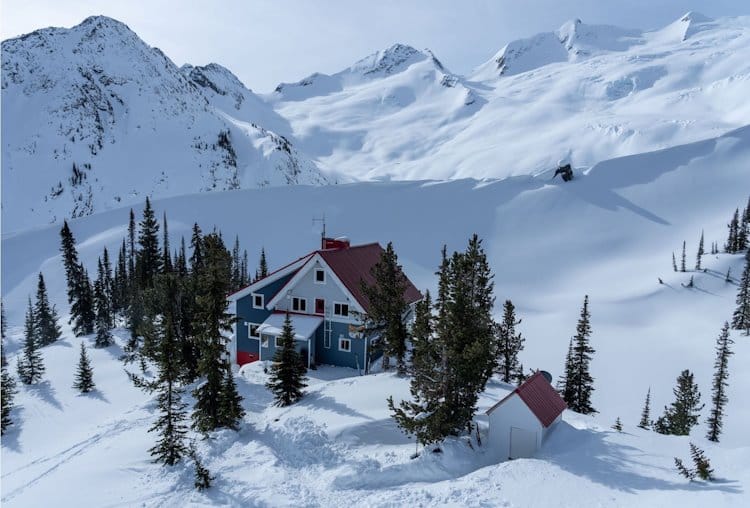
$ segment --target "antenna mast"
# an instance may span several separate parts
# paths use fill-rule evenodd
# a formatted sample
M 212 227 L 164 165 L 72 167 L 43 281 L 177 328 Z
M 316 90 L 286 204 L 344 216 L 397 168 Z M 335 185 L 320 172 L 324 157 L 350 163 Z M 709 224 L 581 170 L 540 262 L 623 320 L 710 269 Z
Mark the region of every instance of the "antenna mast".
M 312 221 L 314 226 L 317 222 L 322 222 L 321 243 L 321 247 L 323 244 L 324 240 L 326 236 L 326 224 L 325 213 L 323 213 L 321 218 L 319 218 L 313 217 Z

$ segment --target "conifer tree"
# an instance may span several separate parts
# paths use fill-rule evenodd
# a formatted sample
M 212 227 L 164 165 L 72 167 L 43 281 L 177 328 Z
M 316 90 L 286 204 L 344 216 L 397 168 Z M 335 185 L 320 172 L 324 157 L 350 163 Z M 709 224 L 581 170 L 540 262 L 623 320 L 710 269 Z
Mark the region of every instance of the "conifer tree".
M 139 224 L 138 242 L 139 248 L 136 254 L 136 271 L 138 287 L 141 289 L 152 287 L 154 276 L 162 270 L 162 262 L 158 239 L 159 225 L 155 217 L 149 198 L 146 198 L 146 202 L 143 213 L 143 217 Z
M 728 283 L 732 282 L 731 273 L 731 267 L 728 267 L 725 277 L 725 282 Z
M 0 362 L 2 366 L 6 366 L 7 362 L 4 353 L 4 347 L 6 335 L 6 319 L 4 309 L 4 303 L 0 300 L 0 358 Z
M 181 238 L 180 249 L 176 259 L 175 266 L 175 270 L 179 276 L 183 279 L 187 277 L 188 272 L 186 251 L 185 240 L 184 236 Z
M 25 320 L 24 333 L 24 343 L 22 355 L 18 360 L 17 367 L 18 376 L 22 383 L 27 384 L 33 384 L 38 383 L 41 379 L 45 370 L 41 353 L 39 349 L 38 332 L 31 300 L 29 298 Z
M 619 416 L 616 419 L 615 423 L 613 424 L 612 429 L 618 432 L 622 432 L 623 428 L 621 420 Z
M 246 249 L 243 250 L 243 254 L 241 266 L 241 282 L 240 286 L 243 287 L 247 286 L 249 284 L 248 263 L 248 254 Z
M 745 256 L 746 261 L 739 285 L 736 300 L 737 307 L 733 314 L 732 325 L 733 329 L 744 330 L 746 335 L 750 336 L 750 249 Z
M 267 277 L 268 273 L 268 267 L 266 257 L 265 249 L 262 247 L 260 257 L 259 267 L 256 279 L 261 279 Z
M 163 229 L 162 252 L 162 259 L 161 263 L 162 269 L 164 273 L 170 273 L 173 269 L 170 248 L 169 240 L 167 218 L 165 211 L 163 214 Z
M 695 471 L 686 467 L 681 459 L 675 457 L 674 460 L 676 468 L 681 476 L 685 477 L 687 479 L 692 482 L 695 478 Z
M 740 210 L 736 209 L 732 218 L 729 224 L 727 225 L 728 229 L 728 236 L 727 241 L 725 245 L 725 251 L 728 253 L 735 253 L 738 251 L 738 247 L 739 223 L 739 211 Z
M 240 252 L 239 240 L 238 235 L 236 235 L 234 244 L 232 252 L 232 262 L 231 285 L 231 290 L 234 291 L 238 290 L 241 286 L 242 282 L 242 270 Z
M 408 283 L 400 265 L 392 244 L 390 241 L 386 248 L 381 254 L 379 261 L 371 268 L 371 274 L 374 279 L 374 284 L 361 283 L 361 289 L 370 303 L 367 313 L 363 316 L 367 333 L 379 335 L 383 351 L 382 362 L 383 370 L 388 370 L 391 358 L 395 359 L 399 375 L 404 375 L 407 369 L 406 364 L 406 341 L 407 331 L 404 317 L 409 308 L 404 296 Z
M 680 270 L 682 272 L 686 272 L 686 242 L 684 241 L 683 240 Z
M 724 414 L 724 408 L 728 400 L 726 393 L 728 374 L 728 359 L 733 353 L 730 348 L 733 342 L 729 335 L 729 325 L 726 321 L 717 340 L 716 352 L 717 356 L 714 365 L 715 370 L 713 379 L 711 408 L 709 417 L 707 421 L 708 429 L 707 439 L 714 442 L 718 442 L 722 430 Z
M 650 404 L 650 387 L 649 387 L 642 412 L 640 421 L 639 422 L 638 427 L 647 430 L 651 427 Z
M 563 395 L 566 403 L 571 410 L 584 414 L 590 414 L 596 412 L 591 403 L 591 394 L 594 390 L 593 385 L 593 380 L 589 370 L 590 362 L 595 349 L 591 347 L 589 338 L 591 333 L 590 320 L 590 314 L 588 308 L 588 296 L 586 294 L 573 341 L 570 373 L 566 377 L 565 391 Z
M 72 303 L 76 298 L 76 293 L 78 289 L 79 266 L 78 254 L 75 245 L 75 240 L 66 220 L 65 220 L 60 232 L 61 238 L 61 248 L 63 263 L 66 275 L 68 303 Z
M 136 232 L 135 215 L 133 209 L 131 208 L 129 213 L 128 232 L 127 266 L 128 275 L 129 275 L 130 284 L 134 286 L 136 275 L 135 270 L 136 254 L 137 256 L 136 245 Z
M 14 379 L 7 370 L 7 365 L 3 351 L 2 355 L 1 378 L 0 394 L 1 404 L 1 433 L 4 434 L 9 426 L 13 424 L 11 413 L 14 406 L 13 404 L 15 396 L 17 392 L 16 384 Z
M 118 252 L 118 257 L 114 272 L 112 294 L 112 311 L 114 316 L 124 316 L 127 305 L 127 286 L 128 282 L 127 267 L 127 253 L 125 240 L 123 239 L 122 244 Z
M 81 342 L 80 355 L 73 387 L 83 393 L 88 393 L 95 389 L 95 384 L 93 380 L 93 371 L 86 349 L 84 342 Z
M 197 223 L 194 223 L 191 239 L 190 271 L 195 274 L 199 273 L 203 267 L 203 239 L 202 232 Z
M 676 260 L 674 252 L 672 254 L 672 259 L 673 271 L 676 272 L 678 271 L 677 267 Z
M 36 299 L 34 310 L 34 314 L 38 335 L 39 345 L 43 346 L 51 344 L 60 338 L 62 332 L 58 322 L 58 316 L 55 307 L 50 305 L 48 298 L 45 282 L 41 271 L 38 276 L 38 281 Z
M 302 398 L 304 394 L 303 389 L 307 386 L 305 374 L 306 370 L 303 360 L 295 349 L 294 332 L 288 313 L 287 313 L 279 340 L 282 346 L 276 350 L 266 386 L 274 395 L 276 405 L 282 407 L 292 405 Z
M 231 366 L 227 362 L 226 370 L 220 394 L 220 399 L 219 416 L 221 421 L 225 422 L 225 426 L 234 430 L 239 430 L 239 424 L 245 415 L 245 411 L 242 405 L 242 398 L 238 392 Z
M 654 425 L 654 430 L 662 434 L 683 435 L 689 435 L 691 428 L 698 423 L 699 411 L 704 407 L 700 402 L 700 393 L 697 385 L 694 381 L 694 375 L 688 370 L 684 370 L 677 379 L 677 385 L 674 389 L 675 400 L 670 407 L 665 407 L 664 415 L 658 418 Z
M 695 269 L 697 270 L 701 270 L 702 257 L 704 254 L 704 234 L 702 230 L 699 242 L 697 251 Z
M 520 332 L 516 332 L 515 327 L 522 322 L 519 318 L 517 321 L 515 314 L 515 308 L 511 300 L 506 300 L 504 306 L 503 321 L 496 326 L 497 354 L 497 365 L 496 370 L 500 375 L 503 382 L 509 383 L 518 378 L 522 371 L 520 363 L 518 359 L 518 355 L 523 349 L 525 341 Z
M 95 306 L 94 297 L 87 270 L 79 263 L 77 281 L 76 296 L 71 306 L 71 317 L 73 320 L 73 330 L 76 336 L 88 335 L 94 332 L 95 320 Z
M 696 475 L 703 480 L 712 481 L 714 472 L 709 461 L 706 457 L 704 451 L 699 448 L 694 444 L 690 443 L 691 458 L 692 458 L 695 468 L 695 475 Z
M 97 278 L 94 284 L 95 329 L 96 333 L 95 346 L 98 348 L 111 346 L 112 338 L 110 331 L 112 320 L 111 316 L 110 303 L 108 299 L 106 288 L 106 281 L 104 273 L 103 264 L 100 258 L 98 262 L 98 267 Z
M 195 448 L 192 444 L 189 450 L 189 454 L 194 464 L 194 486 L 199 491 L 205 490 L 211 487 L 211 483 L 214 479 L 207 468 L 203 466 L 202 462 L 197 454 Z
M 196 300 L 193 315 L 193 327 L 200 354 L 198 369 L 205 381 L 197 387 L 193 393 L 196 399 L 193 415 L 194 426 L 203 433 L 221 427 L 236 428 L 238 422 L 226 420 L 232 415 L 220 409 L 228 407 L 226 400 L 228 396 L 225 376 L 227 371 L 226 340 L 222 333 L 231 331 L 234 318 L 226 312 L 226 302 L 231 274 L 231 257 L 218 233 L 211 233 L 202 239 L 205 257 L 203 261 L 204 267 L 197 273 Z
M 563 373 L 558 380 L 556 387 L 556 389 L 565 401 L 573 398 L 572 382 L 569 386 L 568 379 L 573 379 L 573 338 L 571 337 L 569 341 L 569 346 L 566 355 L 564 364 Z

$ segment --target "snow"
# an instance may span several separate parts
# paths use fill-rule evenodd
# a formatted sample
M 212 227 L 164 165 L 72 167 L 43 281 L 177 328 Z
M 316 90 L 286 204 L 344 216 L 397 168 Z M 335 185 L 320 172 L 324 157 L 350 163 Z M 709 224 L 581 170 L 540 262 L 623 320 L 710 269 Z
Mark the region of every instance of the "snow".
M 307 340 L 317 329 L 323 320 L 321 317 L 298 315 L 288 315 L 294 331 L 294 336 L 296 340 Z M 259 333 L 264 333 L 277 336 L 282 334 L 286 316 L 285 314 L 272 314 L 258 328 Z
M 690 437 L 662 436 L 636 428 L 646 391 L 650 386 L 654 418 L 669 401 L 676 376 L 687 367 L 694 372 L 705 402 L 709 397 L 716 336 L 733 309 L 736 285 L 723 282 L 728 267 L 737 276 L 743 267 L 742 255 L 705 255 L 706 272 L 673 273 L 670 256 L 687 240 L 689 267 L 702 229 L 708 244 L 725 240 L 726 223 L 735 207 L 745 205 L 750 184 L 750 129 L 744 128 L 718 137 L 668 149 L 603 161 L 590 168 L 576 167 L 574 180 L 565 184 L 548 173 L 482 181 L 375 182 L 321 187 L 301 186 L 209 193 L 154 200 L 155 213 L 167 212 L 173 243 L 197 220 L 205 231 L 217 225 L 228 239 L 239 233 L 242 245 L 257 257 L 263 245 L 272 269 L 319 245 L 319 231 L 308 218 L 325 212 L 328 232 L 350 236 L 353 244 L 392 241 L 406 272 L 419 288 L 434 288 L 441 247 L 461 249 L 473 231 L 483 237 L 495 278 L 496 301 L 514 300 L 527 346 L 520 358 L 526 368 L 542 368 L 558 375 L 585 293 L 590 296 L 596 416 L 586 417 L 567 412 L 535 458 L 496 464 L 485 448 L 461 438 L 445 442 L 441 454 L 426 452 L 411 460 L 416 445 L 394 426 L 384 400 L 391 394 L 396 401 L 409 397 L 408 380 L 386 373 L 358 377 L 355 370 L 324 367 L 311 372 L 307 396 L 289 409 L 272 406 L 262 362 L 242 367 L 237 379 L 247 413 L 240 432 L 224 431 L 198 443 L 198 451 L 218 481 L 203 495 L 194 491 L 189 466 L 163 468 L 148 461 L 153 438 L 147 431 L 155 417 L 152 399 L 131 386 L 118 359 L 126 332 L 118 332 L 118 346 L 103 350 L 90 349 L 98 393 L 79 397 L 71 387 L 80 342 L 65 325 L 65 339 L 43 350 L 48 371 L 41 387 L 22 387 L 13 416 L 17 423 L 2 440 L 2 505 L 39 507 L 53 499 L 75 506 L 295 505 L 312 506 L 355 504 L 386 506 L 746 506 L 748 502 L 750 439 L 746 431 L 750 410 L 743 402 L 750 383 L 750 341 L 736 333 L 730 368 L 727 416 L 720 444 L 704 440 L 706 411 Z M 43 271 L 53 303 L 66 313 L 64 276 L 59 256 L 58 225 L 3 235 L 2 287 L 11 336 L 6 346 L 12 367 L 20 345 L 24 305 L 35 286 L 37 271 Z M 125 232 L 127 209 L 117 209 L 70 221 L 83 262 L 91 267 L 105 244 L 114 252 Z M 673 471 L 673 456 L 687 458 L 689 440 L 705 449 L 720 480 L 711 484 L 688 484 Z M 493 380 L 480 400 L 477 419 L 486 438 L 487 417 L 482 413 L 512 388 Z M 626 430 L 618 434 L 609 428 L 619 415 Z M 682 286 L 693 275 L 696 288 Z

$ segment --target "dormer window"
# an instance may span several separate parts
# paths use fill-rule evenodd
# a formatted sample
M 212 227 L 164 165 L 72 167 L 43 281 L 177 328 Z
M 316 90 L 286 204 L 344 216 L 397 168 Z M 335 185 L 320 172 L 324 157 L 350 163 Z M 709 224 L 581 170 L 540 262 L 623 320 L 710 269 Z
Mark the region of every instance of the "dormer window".
M 263 309 L 264 307 L 264 295 L 262 294 L 258 294 L 254 293 L 252 294 L 253 308 L 256 309 Z
M 325 284 L 326 282 L 326 273 L 324 269 L 320 268 L 316 268 L 315 271 L 314 275 L 314 279 L 316 284 Z

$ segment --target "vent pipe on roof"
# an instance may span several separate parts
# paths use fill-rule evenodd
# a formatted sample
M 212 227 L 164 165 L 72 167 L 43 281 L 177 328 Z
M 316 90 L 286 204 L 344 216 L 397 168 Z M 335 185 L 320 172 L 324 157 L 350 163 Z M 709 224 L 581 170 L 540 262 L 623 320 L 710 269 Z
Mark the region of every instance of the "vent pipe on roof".
M 350 246 L 350 240 L 346 237 L 338 237 L 334 239 L 332 238 L 323 238 L 322 249 L 325 250 L 339 250 L 348 249 Z

